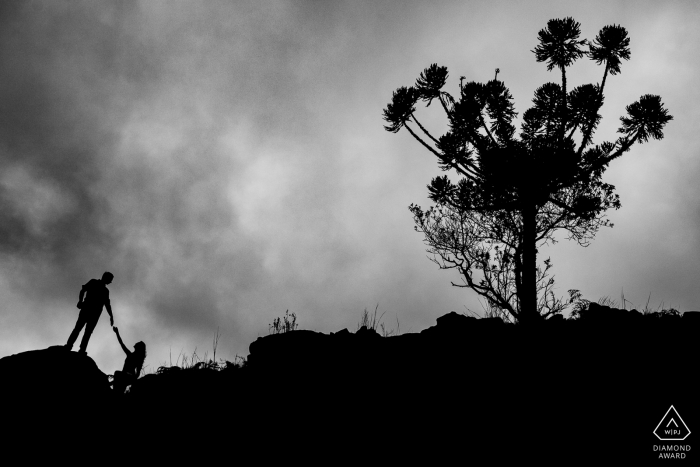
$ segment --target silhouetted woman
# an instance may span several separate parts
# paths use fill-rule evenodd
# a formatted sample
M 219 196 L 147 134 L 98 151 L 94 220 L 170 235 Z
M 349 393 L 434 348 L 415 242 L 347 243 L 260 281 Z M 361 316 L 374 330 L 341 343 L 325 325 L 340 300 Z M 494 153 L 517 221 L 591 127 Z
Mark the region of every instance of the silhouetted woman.
M 117 327 L 112 326 L 114 331 L 124 352 L 126 353 L 126 357 L 122 371 L 116 371 L 114 375 L 113 388 L 117 393 L 124 393 L 126 387 L 134 383 L 141 372 L 146 356 L 146 347 L 145 343 L 141 341 L 135 344 L 133 353 L 126 347 L 121 338 Z

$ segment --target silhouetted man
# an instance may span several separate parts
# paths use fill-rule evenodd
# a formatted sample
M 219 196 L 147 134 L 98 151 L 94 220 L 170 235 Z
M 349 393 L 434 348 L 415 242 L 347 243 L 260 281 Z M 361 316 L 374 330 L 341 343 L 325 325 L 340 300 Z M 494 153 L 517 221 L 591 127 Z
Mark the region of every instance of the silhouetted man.
M 75 327 L 71 334 L 65 347 L 70 351 L 84 325 L 85 327 L 84 334 L 80 346 L 79 352 L 86 353 L 86 349 L 91 335 L 100 317 L 103 307 L 105 307 L 110 316 L 110 323 L 113 327 L 114 323 L 109 296 L 109 291 L 106 286 L 112 282 L 114 276 L 109 272 L 105 272 L 100 279 L 92 279 L 82 286 L 77 307 L 81 310 Z

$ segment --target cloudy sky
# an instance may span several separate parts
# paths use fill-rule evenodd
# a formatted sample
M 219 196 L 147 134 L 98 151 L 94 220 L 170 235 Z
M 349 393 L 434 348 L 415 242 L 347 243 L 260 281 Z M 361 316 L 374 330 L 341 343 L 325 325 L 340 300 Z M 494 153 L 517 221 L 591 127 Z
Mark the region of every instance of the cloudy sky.
M 110 288 L 115 320 L 128 346 L 142 339 L 148 344 L 148 371 L 183 354 L 211 352 L 213 335 L 220 333 L 217 358 L 246 356 L 250 342 L 268 333 L 268 324 L 287 310 L 296 313 L 300 327 L 325 332 L 356 328 L 363 310 L 377 307 L 389 329 L 418 332 L 449 311 L 484 311 L 474 292 L 449 286 L 460 277 L 429 262 L 407 206 L 412 203 L 428 206 L 426 184 L 440 172 L 434 159 L 405 133 L 384 132 L 381 114 L 396 87 L 410 85 L 431 62 L 449 67 L 448 91 L 456 91 L 461 74 L 469 80 L 488 81 L 497 66 L 521 113 L 529 107 L 535 87 L 559 78 L 533 59 L 537 33 L 549 19 L 571 16 L 582 23 L 583 37 L 592 38 L 605 24 L 621 24 L 630 32 L 632 59 L 622 64 L 622 74 L 607 79 L 603 121 L 595 141 L 613 138 L 625 106 L 647 93 L 660 95 L 673 117 L 662 140 L 639 146 L 612 164 L 603 179 L 616 186 L 623 208 L 608 215 L 616 227 L 602 230 L 588 249 L 563 241 L 540 251 L 553 259 L 559 295 L 574 287 L 589 299 L 625 297 L 637 306 L 672 306 L 682 311 L 700 309 L 700 183 L 698 59 L 700 10 L 694 1 L 439 1 L 263 1 L 218 2 L 172 1 L 68 2 L 2 1 L 0 11 L 0 356 L 65 343 L 78 315 L 77 300 L 81 285 L 109 269 L 116 277 Z M 119 368 L 124 358 L 104 312 L 88 351 L 107 374 Z M 600 81 L 603 69 L 583 59 L 569 71 L 570 85 Z M 427 121 L 440 126 L 437 113 Z

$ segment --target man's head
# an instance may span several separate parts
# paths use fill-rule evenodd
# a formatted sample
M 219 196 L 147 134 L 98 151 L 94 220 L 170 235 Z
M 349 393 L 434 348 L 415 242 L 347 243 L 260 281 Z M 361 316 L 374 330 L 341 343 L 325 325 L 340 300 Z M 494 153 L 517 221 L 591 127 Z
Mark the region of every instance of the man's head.
M 114 277 L 112 273 L 108 272 L 106 272 L 102 275 L 102 279 L 101 280 L 106 284 L 110 284 L 113 280 Z

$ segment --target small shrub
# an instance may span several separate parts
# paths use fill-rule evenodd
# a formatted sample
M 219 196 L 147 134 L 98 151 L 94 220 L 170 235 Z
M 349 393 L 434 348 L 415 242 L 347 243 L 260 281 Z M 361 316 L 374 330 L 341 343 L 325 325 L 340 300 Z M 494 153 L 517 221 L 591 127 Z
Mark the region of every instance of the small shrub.
M 592 301 L 583 299 L 580 290 L 573 289 L 569 291 L 570 298 L 569 303 L 574 305 L 573 309 L 570 315 L 570 319 L 576 319 L 580 317 L 580 312 L 587 309 Z M 639 311 L 644 315 L 652 315 L 657 317 L 666 316 L 681 316 L 681 314 L 676 308 L 663 309 L 663 302 L 655 309 L 649 307 L 650 293 L 646 305 Z M 611 308 L 620 308 L 617 302 L 608 296 L 600 298 L 597 303 L 602 306 L 607 306 Z M 625 298 L 623 290 L 620 302 L 622 305 L 621 309 L 627 310 L 627 304 L 631 305 L 630 310 L 637 310 L 633 303 Z
M 580 319 L 580 311 L 587 310 L 590 304 L 590 301 L 582 298 L 582 293 L 577 289 L 572 289 L 568 291 L 570 297 L 569 301 L 569 305 L 573 304 L 573 308 L 570 314 L 569 319 Z
M 673 308 L 669 308 L 671 309 L 665 309 L 660 311 L 659 314 L 661 316 L 677 317 L 681 317 L 681 313 L 677 310 Z
M 486 300 L 485 303 L 479 298 L 479 302 L 482 307 L 483 312 L 480 314 L 471 310 L 467 308 L 467 315 L 474 317 L 478 319 L 489 318 L 497 318 L 501 319 L 505 323 L 514 323 L 515 319 L 509 312 L 500 308 L 496 305 Z

